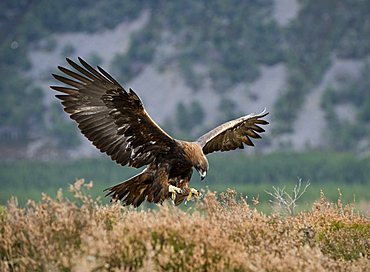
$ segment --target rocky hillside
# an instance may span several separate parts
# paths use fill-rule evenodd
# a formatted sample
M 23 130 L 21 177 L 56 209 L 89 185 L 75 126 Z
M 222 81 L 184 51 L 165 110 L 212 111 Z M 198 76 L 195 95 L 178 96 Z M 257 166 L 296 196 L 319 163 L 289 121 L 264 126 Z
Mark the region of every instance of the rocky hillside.
M 29 156 L 37 155 L 67 147 L 70 156 L 97 154 L 87 141 L 77 140 L 79 136 L 71 122 L 65 118 L 47 86 L 54 83 L 50 74 L 56 71 L 56 66 L 65 64 L 64 58 L 81 56 L 93 64 L 102 66 L 125 86 L 133 88 L 140 95 L 152 117 L 172 134 L 191 139 L 219 123 L 246 113 L 262 111 L 266 107 L 270 112 L 271 126 L 264 142 L 260 144 L 260 150 L 269 151 L 284 148 L 299 150 L 323 148 L 364 152 L 369 149 L 370 116 L 366 115 L 370 107 L 370 83 L 366 76 L 370 52 L 370 9 L 370 1 L 329 1 L 263 0 L 245 4 L 235 1 L 193 1 L 170 3 L 163 1 L 111 1 L 109 5 L 96 2 L 76 3 L 62 1 L 58 4 L 45 1 L 1 4 L 8 12 L 1 19 L 1 74 L 0 94 L 5 98 L 1 103 L 0 139 L 3 153 L 10 146 L 20 147 L 19 142 L 26 143 Z M 8 26 L 15 22 L 16 27 L 11 32 Z

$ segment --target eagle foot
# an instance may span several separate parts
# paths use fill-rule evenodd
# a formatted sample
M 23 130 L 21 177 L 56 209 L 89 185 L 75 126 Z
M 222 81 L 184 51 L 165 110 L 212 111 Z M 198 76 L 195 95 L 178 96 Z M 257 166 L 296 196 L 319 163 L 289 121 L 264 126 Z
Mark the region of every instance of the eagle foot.
M 190 190 L 186 199 L 185 204 L 186 205 L 188 201 L 189 201 L 194 197 L 198 197 L 200 196 L 200 192 L 196 189 L 194 188 L 190 188 Z
M 182 193 L 182 190 L 179 188 L 175 186 L 171 185 L 169 185 L 169 193 L 171 193 L 171 199 L 174 201 L 176 197 L 176 194 L 178 194 Z

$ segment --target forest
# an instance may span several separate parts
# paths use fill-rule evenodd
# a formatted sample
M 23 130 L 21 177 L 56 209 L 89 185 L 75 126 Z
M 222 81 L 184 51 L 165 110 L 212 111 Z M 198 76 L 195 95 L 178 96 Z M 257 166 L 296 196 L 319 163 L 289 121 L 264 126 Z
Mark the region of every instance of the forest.
M 219 111 L 224 111 L 223 120 L 237 116 L 240 112 L 233 110 L 233 104 L 223 92 L 242 82 L 251 82 L 259 76 L 261 64 L 268 66 L 283 62 L 288 68 L 288 82 L 272 109 L 274 126 L 271 136 L 292 133 L 292 125 L 300 108 L 306 103 L 305 98 L 320 81 L 334 58 L 359 60 L 366 59 L 370 52 L 370 2 L 364 1 L 299 1 L 300 7 L 298 14 L 288 25 L 280 26 L 272 17 L 274 1 L 264 0 L 245 2 L 219 0 L 215 1 L 187 1 L 183 3 L 163 1 L 69 1 L 3 1 L 0 5 L 3 14 L 0 18 L 0 93 L 2 98 L 0 102 L 0 138 L 2 145 L 18 146 L 42 138 L 50 138 L 55 147 L 73 148 L 79 144 L 76 131 L 62 116 L 60 106 L 42 103 L 42 92 L 39 86 L 32 84 L 27 74 L 33 68 L 29 60 L 29 52 L 40 47 L 51 51 L 56 45 L 50 34 L 73 32 L 94 33 L 115 27 L 119 22 L 134 20 L 145 10 L 150 12 L 149 20 L 143 28 L 133 33 L 127 53 L 116 55 L 112 63 L 112 68 L 122 81 L 130 80 L 139 74 L 149 63 L 153 63 L 160 69 L 175 61 L 179 66 L 185 81 L 196 92 L 201 92 L 205 79 L 209 79 L 216 95 L 221 96 L 223 103 Z M 326 143 L 327 148 L 340 151 L 356 151 L 360 144 L 347 144 L 351 140 L 360 143 L 368 140 L 369 127 L 370 97 L 367 92 L 369 84 L 366 62 L 360 74 L 354 78 L 343 78 L 338 86 L 333 86 L 324 92 L 321 103 L 329 123 Z M 186 107 L 179 102 L 174 125 L 167 124 L 171 132 L 185 135 L 202 125 L 202 118 L 196 120 L 191 116 L 204 114 L 203 106 L 196 102 Z M 356 111 L 353 120 L 342 120 L 335 117 L 335 106 L 344 105 L 353 105 Z M 165 44 L 175 44 L 175 49 L 159 62 L 156 58 Z M 67 45 L 61 52 L 66 56 L 73 54 L 74 48 Z M 89 61 L 95 64 L 101 63 L 101 56 L 89 56 Z M 197 67 L 207 67 L 207 74 L 201 73 Z

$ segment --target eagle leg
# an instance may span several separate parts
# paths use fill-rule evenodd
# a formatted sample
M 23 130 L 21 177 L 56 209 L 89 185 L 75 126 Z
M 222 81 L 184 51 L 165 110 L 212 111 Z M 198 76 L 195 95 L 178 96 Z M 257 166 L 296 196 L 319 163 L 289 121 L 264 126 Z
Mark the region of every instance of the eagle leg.
M 169 185 L 169 189 L 168 190 L 170 194 L 171 192 L 171 199 L 174 200 L 175 200 L 176 196 L 176 194 L 178 194 L 182 193 L 182 190 L 179 188 L 175 186 L 171 185 Z

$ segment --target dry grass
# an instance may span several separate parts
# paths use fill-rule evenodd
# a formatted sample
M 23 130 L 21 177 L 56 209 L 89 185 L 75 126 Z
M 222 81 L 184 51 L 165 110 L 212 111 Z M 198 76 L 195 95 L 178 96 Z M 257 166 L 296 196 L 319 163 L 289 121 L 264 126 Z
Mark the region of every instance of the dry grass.
M 103 205 L 82 192 L 82 188 L 92 186 L 79 181 L 70 187 L 74 195 L 73 200 L 68 200 L 59 192 L 56 200 L 44 195 L 40 204 L 30 201 L 25 208 L 19 207 L 14 199 L 0 211 L 0 271 L 174 271 L 364 271 L 370 267 L 370 221 L 366 217 L 354 212 L 350 206 L 343 207 L 341 203 L 328 203 L 323 196 L 313 206 L 311 211 L 288 217 L 276 215 L 267 216 L 256 211 L 241 200 L 237 200 L 235 192 L 231 191 L 217 196 L 210 192 L 190 210 L 186 212 L 167 204 L 154 210 L 140 211 L 122 206 L 118 203 Z

